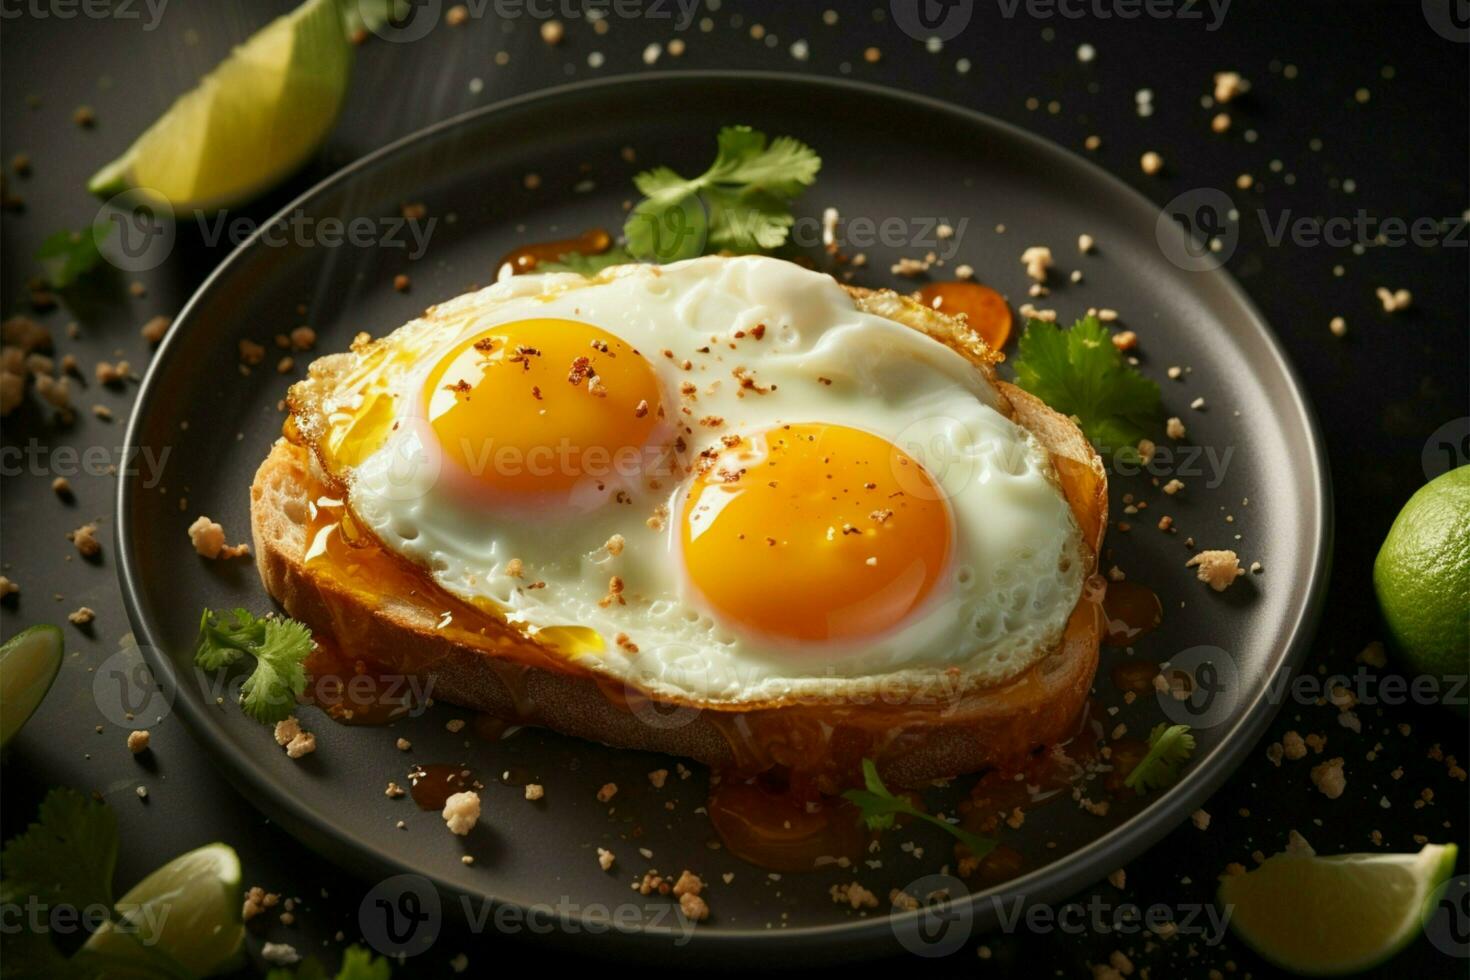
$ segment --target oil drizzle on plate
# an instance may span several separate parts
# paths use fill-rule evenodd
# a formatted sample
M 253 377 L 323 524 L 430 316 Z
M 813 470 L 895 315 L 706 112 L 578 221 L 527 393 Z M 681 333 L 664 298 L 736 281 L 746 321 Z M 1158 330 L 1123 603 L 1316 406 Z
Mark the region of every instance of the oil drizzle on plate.
M 1162 621 L 1162 605 L 1157 595 L 1149 587 L 1127 580 L 1108 583 L 1103 603 L 1106 631 L 1102 642 L 1110 646 L 1127 646 L 1158 627 Z
M 563 256 L 573 253 L 589 256 L 602 254 L 611 247 L 612 237 L 605 228 L 592 228 L 576 237 L 524 245 L 506 254 L 496 268 L 502 269 L 509 265 L 513 275 L 533 272 L 542 262 L 557 262 Z
M 810 799 L 766 775 L 745 780 L 729 774 L 711 789 L 707 807 L 709 818 L 724 847 L 735 856 L 761 868 L 782 872 L 812 871 L 822 864 L 845 858 L 854 864 L 861 859 L 870 839 L 856 806 L 842 799 L 814 794 Z
M 949 316 L 964 315 L 970 327 L 978 333 L 993 350 L 1001 350 L 1011 334 L 1012 316 L 1009 306 L 999 292 L 989 287 L 967 280 L 930 282 L 919 289 L 917 295 L 919 301 Z
M 438 811 L 443 809 L 448 798 L 454 794 L 478 788 L 479 784 L 475 780 L 472 771 L 462 765 L 435 764 L 417 765 L 408 775 L 411 785 L 410 795 L 421 810 Z

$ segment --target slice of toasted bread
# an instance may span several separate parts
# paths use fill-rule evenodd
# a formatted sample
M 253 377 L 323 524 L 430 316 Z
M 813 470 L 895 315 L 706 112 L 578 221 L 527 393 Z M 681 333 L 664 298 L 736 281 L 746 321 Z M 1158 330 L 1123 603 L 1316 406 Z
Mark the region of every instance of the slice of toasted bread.
M 719 768 L 753 772 L 778 765 L 807 770 L 836 782 L 850 780 L 864 757 L 875 759 L 884 778 L 898 785 L 912 785 L 989 767 L 1019 764 L 1033 750 L 1065 739 L 1075 731 L 1096 671 L 1101 618 L 1097 603 L 1085 593 L 1056 648 L 1006 683 L 968 690 L 955 689 L 952 673 L 935 669 L 932 686 L 896 697 L 880 686 L 869 700 L 734 706 L 676 702 L 652 697 L 631 684 L 608 679 L 491 615 L 443 592 L 423 573 L 369 540 L 357 541 L 350 556 L 316 555 L 313 502 L 324 492 L 310 450 L 282 439 L 263 463 L 252 485 L 252 528 L 258 567 L 266 588 L 290 614 L 353 660 L 383 672 L 412 672 L 423 677 L 434 697 L 516 723 L 540 726 L 618 747 L 667 752 Z M 960 322 L 892 293 L 849 290 L 864 309 L 903 322 L 952 347 L 988 373 L 1020 422 L 1050 451 L 1088 548 L 1095 557 L 1106 518 L 1106 482 L 1101 462 L 1074 425 L 1029 395 L 993 378 L 994 354 Z

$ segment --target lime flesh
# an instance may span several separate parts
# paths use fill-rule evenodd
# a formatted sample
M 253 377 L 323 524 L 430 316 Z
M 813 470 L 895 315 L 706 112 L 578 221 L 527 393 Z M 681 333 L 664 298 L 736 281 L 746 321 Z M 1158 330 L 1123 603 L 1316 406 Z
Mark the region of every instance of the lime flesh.
M 82 950 L 107 959 L 110 975 L 131 976 L 130 967 L 136 967 L 140 976 L 161 965 L 191 976 L 206 976 L 237 964 L 245 933 L 241 918 L 241 869 L 235 850 L 221 843 L 214 843 L 183 854 L 154 871 L 118 900 L 114 909 L 125 926 L 104 925 L 88 939 Z
M 58 672 L 62 660 L 64 644 L 61 630 L 54 626 L 43 625 L 30 628 L 14 636 L 0 648 L 0 748 L 4 747 L 32 715 L 44 698 Z
M 1219 902 L 1231 912 L 1230 927 L 1266 960 L 1295 973 L 1314 976 L 1339 976 L 1359 972 L 1385 961 L 1407 945 L 1421 930 L 1422 916 L 1455 866 L 1455 845 L 1426 845 L 1418 854 L 1351 854 L 1319 857 L 1306 853 L 1277 854 L 1247 874 L 1224 877 L 1219 890 Z
M 105 199 L 131 189 L 149 203 L 162 199 L 176 211 L 218 209 L 246 201 L 288 176 L 310 157 L 330 130 L 344 100 L 354 52 L 344 33 L 339 0 L 309 0 L 296 10 L 270 23 L 240 46 L 193 89 L 184 95 L 119 158 L 103 168 L 89 181 L 88 190 Z

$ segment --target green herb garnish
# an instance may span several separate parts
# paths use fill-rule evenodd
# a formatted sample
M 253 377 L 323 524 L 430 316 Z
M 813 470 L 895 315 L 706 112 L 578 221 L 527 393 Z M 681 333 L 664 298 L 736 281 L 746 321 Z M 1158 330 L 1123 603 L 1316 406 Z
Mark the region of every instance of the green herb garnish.
M 789 203 L 814 181 L 822 161 L 810 147 L 791 137 L 779 137 L 768 144 L 766 135 L 745 126 L 723 127 L 717 138 L 718 151 L 714 163 L 700 176 L 688 180 L 666 166 L 639 173 L 634 182 L 645 198 L 634 208 L 623 227 L 629 253 L 636 259 L 667 262 L 718 252 L 747 253 L 774 249 L 785 243 L 794 220 Z
M 1181 768 L 1195 750 L 1196 742 L 1188 725 L 1167 726 L 1161 722 L 1152 731 L 1149 737 L 1149 751 L 1127 776 L 1123 783 L 1141 795 L 1153 789 L 1161 789 L 1172 785 L 1178 780 Z
M 388 959 L 374 956 L 366 947 L 350 946 L 344 952 L 341 965 L 333 980 L 391 980 L 391 965 Z M 331 980 L 319 960 L 310 959 L 303 962 L 293 971 L 287 968 L 272 969 L 267 975 L 267 980 Z
M 258 618 L 243 609 L 218 615 L 206 609 L 201 620 L 199 644 L 195 657 L 196 665 L 209 671 L 233 665 L 246 655 L 255 658 L 255 668 L 241 688 L 241 706 L 247 715 L 263 724 L 272 724 L 288 717 L 296 707 L 296 698 L 304 692 L 306 681 L 304 662 L 312 649 L 312 638 L 307 626 L 293 620 L 273 617 Z
M 95 227 L 76 232 L 62 230 L 51 235 L 42 244 L 36 253 L 36 259 L 41 263 L 47 283 L 55 289 L 63 289 L 73 284 L 82 276 L 90 272 L 102 262 L 103 256 L 99 246 L 112 233 L 112 225 L 99 224 Z
M 1159 429 L 1163 416 L 1158 385 L 1139 373 L 1112 343 L 1108 329 L 1094 316 L 1088 316 L 1067 329 L 1032 318 L 1018 343 L 1018 355 L 1015 366 L 1017 384 L 1059 412 L 1076 418 L 1084 434 L 1103 451 L 1135 453 L 1137 444 Z
M 620 246 L 614 246 L 606 251 L 596 254 L 588 254 L 573 252 L 561 255 L 558 261 L 538 263 L 536 272 L 574 272 L 589 278 L 612 266 L 633 263 L 637 261 L 626 249 Z
M 964 844 L 975 858 L 985 857 L 996 845 L 996 841 L 978 836 L 958 826 L 921 811 L 912 805 L 906 798 L 892 794 L 881 781 L 873 760 L 864 758 L 862 768 L 866 790 L 846 790 L 842 796 L 859 807 L 862 821 L 872 830 L 885 830 L 893 827 L 895 816 L 901 814 L 918 818 L 942 828 Z

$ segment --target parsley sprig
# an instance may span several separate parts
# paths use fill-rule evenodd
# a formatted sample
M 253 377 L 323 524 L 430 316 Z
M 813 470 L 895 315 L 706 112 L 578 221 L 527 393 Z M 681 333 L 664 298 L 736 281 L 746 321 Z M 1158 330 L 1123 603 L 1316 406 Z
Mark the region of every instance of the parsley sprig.
M 1161 723 L 1152 730 L 1149 739 L 1149 751 L 1124 780 L 1124 784 L 1142 795 L 1150 790 L 1166 788 L 1178 781 L 1182 767 L 1195 750 L 1196 742 L 1188 725 L 1167 726 Z
M 94 227 L 75 232 L 64 230 L 56 232 L 43 241 L 36 254 L 36 258 L 41 264 L 46 281 L 53 289 L 65 289 L 99 266 L 103 259 L 101 245 L 111 233 L 113 226 L 99 223 Z
M 1015 363 L 1017 384 L 1059 412 L 1075 417 L 1085 435 L 1103 452 L 1135 454 L 1138 442 L 1157 432 L 1163 417 L 1159 387 L 1126 362 L 1121 352 L 1113 345 L 1107 328 L 1093 315 L 1079 320 L 1069 329 L 1032 318 L 1018 343 L 1018 357 Z
M 21 909 L 32 900 L 47 908 L 69 907 L 80 912 L 106 908 L 115 926 L 123 924 L 123 918 L 114 907 L 113 880 L 119 849 L 116 813 L 107 805 L 68 788 L 52 788 L 39 807 L 37 819 L 20 834 L 6 842 L 0 856 L 0 904 Z M 22 976 L 92 978 L 105 976 L 146 975 L 187 980 L 188 974 L 160 948 L 139 942 L 143 963 L 132 957 L 120 962 L 115 956 L 84 948 L 69 957 L 52 942 L 48 932 L 23 927 L 4 936 L 4 975 Z M 119 934 L 137 937 L 136 930 L 119 929 Z
M 256 617 L 242 608 L 218 615 L 206 608 L 201 619 L 199 644 L 195 656 L 195 664 L 206 670 L 215 670 L 234 665 L 247 655 L 255 658 L 255 667 L 241 688 L 241 706 L 247 715 L 264 724 L 272 724 L 288 717 L 295 708 L 296 698 L 304 692 L 306 681 L 304 662 L 312 649 L 312 638 L 308 628 L 298 621 L 274 617 Z
M 359 946 L 350 946 L 344 952 L 340 969 L 335 975 L 335 980 L 391 980 L 391 963 L 386 958 L 376 957 L 366 948 Z M 319 960 L 310 959 L 303 962 L 293 970 L 289 968 L 274 968 L 267 975 L 267 980 L 329 980 L 329 976 Z
M 638 174 L 633 181 L 645 198 L 634 208 L 623 227 L 629 253 L 634 259 L 668 262 L 714 252 L 747 253 L 774 249 L 785 243 L 794 220 L 790 210 L 791 201 L 814 181 L 822 163 L 816 152 L 795 138 L 782 136 L 768 143 L 766 135 L 747 126 L 730 126 L 719 131 L 715 161 L 703 174 L 688 180 L 670 168 L 661 166 Z
M 975 858 L 982 858 L 997 846 L 997 841 L 976 835 L 956 825 L 919 810 L 904 797 L 894 795 L 884 785 L 872 760 L 865 758 L 861 764 L 866 789 L 845 791 L 842 796 L 859 807 L 861 819 L 871 830 L 884 830 L 893 828 L 896 815 L 901 814 L 926 821 L 945 830 L 967 847 Z

